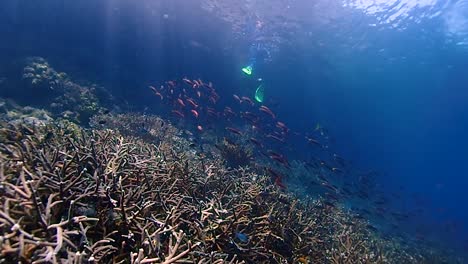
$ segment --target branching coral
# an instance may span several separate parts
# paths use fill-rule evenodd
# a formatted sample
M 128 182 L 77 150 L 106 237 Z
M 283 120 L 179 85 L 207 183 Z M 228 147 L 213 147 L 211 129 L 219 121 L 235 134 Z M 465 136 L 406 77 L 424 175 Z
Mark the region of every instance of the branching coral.
M 160 142 L 172 142 L 178 131 L 171 123 L 156 116 L 152 115 L 143 115 L 135 113 L 129 113 L 125 114 L 102 114 L 94 116 L 90 121 L 90 125 L 95 128 L 100 129 L 106 128 L 118 131 L 123 135 L 126 136 L 138 137 L 147 142 L 157 143 Z
M 319 201 L 303 201 L 285 193 L 270 183 L 270 178 L 243 167 L 228 171 L 223 165 L 223 160 L 192 157 L 188 159 L 183 150 L 173 149 L 164 139 L 158 144 L 147 143 L 140 138 L 124 136 L 113 130 L 84 130 L 59 123 L 35 128 L 27 124 L 3 125 L 0 131 L 0 258 L 9 263 L 17 262 L 132 263 L 362 263 L 376 262 L 393 256 L 382 257 L 372 237 L 363 227 L 367 224 L 361 220 L 354 220 L 338 207 L 327 206 Z M 400 258 L 401 263 L 413 263 L 407 258 Z
M 231 142 L 225 138 L 215 146 L 220 152 L 221 156 L 225 161 L 227 166 L 232 168 L 236 168 L 249 165 L 253 156 L 253 152 L 250 148 Z

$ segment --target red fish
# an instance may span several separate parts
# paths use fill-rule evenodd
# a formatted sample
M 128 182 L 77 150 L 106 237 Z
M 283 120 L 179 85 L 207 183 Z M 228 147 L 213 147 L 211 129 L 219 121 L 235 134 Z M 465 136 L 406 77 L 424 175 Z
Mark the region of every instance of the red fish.
M 332 172 L 343 173 L 343 172 L 344 171 L 339 168 L 333 167 L 331 168 Z
M 176 85 L 177 84 L 173 81 L 168 81 L 167 83 L 172 87 L 174 88 Z
M 280 163 L 289 168 L 289 163 L 286 158 L 282 155 L 279 154 L 272 151 L 269 151 L 269 157 L 274 160 Z
M 201 98 L 201 94 L 202 95 L 200 91 L 195 92 L 197 93 L 198 98 Z
M 217 102 L 220 98 L 219 94 L 214 91 L 211 91 L 211 95 Z
M 232 133 L 236 134 L 240 136 L 242 136 L 242 132 L 239 130 L 235 128 L 229 127 L 224 128 Z
M 235 116 L 235 114 L 231 108 L 226 106 L 224 110 L 225 117 L 226 116 Z
M 258 132 L 262 130 L 261 129 L 260 127 L 255 125 L 254 123 L 251 127 L 252 131 Z
M 321 147 L 323 146 L 316 140 L 312 138 L 308 137 L 306 137 L 307 140 L 309 144 L 313 144 L 318 146 Z
M 336 193 L 338 192 L 337 188 L 333 186 L 327 182 L 322 182 L 321 185 L 330 190 L 335 192 Z
M 275 114 L 267 107 L 265 106 L 261 106 L 259 109 L 260 111 L 265 113 L 269 115 L 274 119 L 276 118 Z
M 201 132 L 202 130 L 203 132 L 203 127 L 200 125 L 198 125 L 197 128 L 197 130 Z
M 337 163 L 339 163 L 340 166 L 345 166 L 345 160 L 341 157 L 336 154 L 333 154 L 333 157 Z
M 207 112 L 209 115 L 218 117 L 218 114 L 215 110 L 215 109 L 208 107 L 207 108 Z
M 155 87 L 150 85 L 149 88 L 155 93 L 159 91 L 155 88 Z
M 282 177 L 282 175 L 278 172 L 268 167 L 266 168 L 268 173 L 270 173 L 273 178 Z
M 271 175 L 274 180 L 275 185 L 277 185 L 281 189 L 285 189 L 286 187 L 282 181 L 283 175 L 282 175 L 274 170 L 270 168 L 267 168 L 267 170 Z
M 256 145 L 261 148 L 263 148 L 263 146 L 261 142 L 254 138 L 250 138 L 249 140 Z
M 155 93 L 155 94 L 160 97 L 161 100 L 163 100 L 163 95 L 160 93 L 159 92 Z
M 277 185 L 280 189 L 286 189 L 286 186 L 282 181 L 281 177 L 276 177 L 274 182 L 276 186 Z
M 191 86 L 193 85 L 193 82 L 187 78 L 185 76 L 182 80 L 187 84 Z
M 191 110 L 191 112 L 195 118 L 198 118 L 199 117 L 199 113 L 195 110 Z
M 252 107 L 254 104 L 254 102 L 248 97 L 245 96 L 241 97 L 241 102 L 247 101 L 245 102 L 248 102 Z
M 237 102 L 242 103 L 242 101 L 239 96 L 238 96 L 235 94 L 234 93 L 233 97 Z
M 185 107 L 186 106 L 182 99 L 178 98 L 177 101 L 180 106 Z
M 245 119 L 246 119 L 252 123 L 256 123 L 257 122 L 259 118 L 254 114 L 250 112 L 241 112 L 241 117 Z
M 211 96 L 209 97 L 209 101 L 213 103 L 214 104 L 216 104 L 217 101 L 215 97 Z
M 283 122 L 277 121 L 276 126 L 277 128 L 282 129 L 286 134 L 289 130 L 289 129 Z
M 284 140 L 281 138 L 280 138 L 277 136 L 270 134 L 269 134 L 265 137 L 274 139 L 282 143 L 284 143 Z
M 160 97 L 161 100 L 163 100 L 163 96 L 155 87 L 151 86 L 148 87 L 153 91 L 155 95 Z
M 193 108 L 197 108 L 198 106 L 195 101 L 191 98 L 187 98 L 186 100 Z
M 320 165 L 326 168 L 331 171 L 333 171 L 331 166 L 326 163 L 326 162 L 321 160 L 320 163 Z
M 177 116 L 181 118 L 183 118 L 186 116 L 181 112 L 176 110 L 172 110 L 172 113 Z

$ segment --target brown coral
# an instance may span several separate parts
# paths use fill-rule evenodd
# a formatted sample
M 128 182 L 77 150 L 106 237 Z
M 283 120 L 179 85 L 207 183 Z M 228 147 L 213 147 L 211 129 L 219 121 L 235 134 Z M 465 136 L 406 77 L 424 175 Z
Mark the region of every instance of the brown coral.
M 253 151 L 249 148 L 232 142 L 226 138 L 223 138 L 222 141 L 215 145 L 220 152 L 221 156 L 224 160 L 227 166 L 232 168 L 236 168 L 249 165 L 253 156 Z
M 175 143 L 165 136 L 158 146 L 132 136 L 124 136 L 113 130 L 93 130 L 69 129 L 59 123 L 37 128 L 21 124 L 12 125 L 2 124 L 0 135 L 0 258 L 8 262 L 35 262 L 154 263 L 291 263 L 309 261 L 313 263 L 382 263 L 414 263 L 421 260 L 402 250 L 397 254 L 383 253 L 375 244 L 384 243 L 365 229 L 366 221 L 354 219 L 342 209 L 315 201 L 300 200 L 271 186 L 269 178 L 242 167 L 227 171 L 221 160 L 193 157 L 187 159 L 184 151 L 170 148 Z M 238 238 L 238 234 L 248 237 L 248 241 Z M 389 249 L 393 243 L 387 243 Z

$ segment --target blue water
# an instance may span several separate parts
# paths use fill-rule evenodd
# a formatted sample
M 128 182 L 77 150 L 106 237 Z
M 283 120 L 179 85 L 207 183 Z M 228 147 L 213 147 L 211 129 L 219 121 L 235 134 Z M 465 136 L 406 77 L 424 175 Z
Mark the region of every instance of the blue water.
M 257 84 L 256 78 L 262 78 L 266 88 L 266 103 L 274 106 L 275 111 L 293 130 L 302 132 L 313 130 L 318 122 L 330 132 L 330 148 L 352 163 L 355 170 L 374 170 L 378 172 L 377 181 L 380 190 L 391 199 L 389 207 L 396 211 L 408 212 L 411 216 L 401 229 L 411 231 L 414 235 L 445 244 L 462 252 L 468 248 L 468 199 L 466 193 L 468 180 L 468 1 L 428 0 L 385 0 L 254 1 L 179 0 L 155 1 L 47 1 L 33 2 L 5 0 L 0 5 L 0 43 L 1 73 L 6 74 L 9 70 L 5 65 L 20 57 L 39 56 L 46 57 L 53 66 L 73 76 L 102 84 L 112 91 L 121 101 L 134 106 L 136 110 L 153 107 L 154 99 L 147 96 L 147 85 L 186 76 L 213 81 L 223 96 L 230 98 L 231 94 L 252 94 Z M 254 78 L 246 78 L 239 69 L 257 55 Z M 260 44 L 259 52 L 252 52 L 251 44 Z M 303 155 L 310 150 L 302 148 Z

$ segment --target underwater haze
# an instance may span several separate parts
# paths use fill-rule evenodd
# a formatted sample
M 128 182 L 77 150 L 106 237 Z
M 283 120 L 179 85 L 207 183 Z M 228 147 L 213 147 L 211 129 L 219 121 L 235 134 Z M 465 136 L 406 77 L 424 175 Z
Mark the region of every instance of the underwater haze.
M 294 175 L 292 160 L 309 164 L 326 177 L 318 182 L 335 190 L 339 206 L 363 216 L 382 237 L 400 237 L 446 251 L 460 258 L 460 263 L 468 263 L 468 70 L 468 0 L 238 0 L 140 0 L 88 0 L 72 1 L 54 0 L 32 1 L 3 0 L 0 5 L 0 96 L 24 106 L 40 107 L 46 100 L 52 100 L 37 89 L 21 88 L 24 63 L 29 58 L 43 58 L 54 68 L 80 83 L 93 83 L 107 91 L 100 101 L 108 100 L 106 108 L 115 113 L 136 112 L 146 115 L 157 115 L 194 134 L 212 133 L 222 139 L 226 132 L 237 143 L 250 138 L 256 149 L 265 148 L 254 154 L 259 163 L 269 159 L 285 177 L 284 183 L 274 180 L 272 184 L 290 191 L 303 184 L 300 194 L 324 196 L 324 191 L 309 187 L 307 175 L 295 182 L 288 175 Z M 214 121 L 200 117 L 212 108 L 203 105 L 202 95 L 190 102 L 182 98 L 196 98 L 196 94 L 174 97 L 171 89 L 184 82 L 197 87 L 210 87 L 212 96 L 205 102 L 214 101 L 224 109 L 224 118 Z M 248 117 L 248 97 L 259 111 L 259 117 Z M 89 113 L 89 120 L 78 120 L 83 127 L 89 127 L 95 113 Z M 248 239 L 239 231 L 235 237 L 242 242 Z M 209 145 L 209 140 L 200 135 L 197 140 Z M 65 119 L 64 108 L 58 116 Z M 232 115 L 243 119 L 229 119 L 232 109 Z M 258 126 L 260 132 L 252 132 Z

